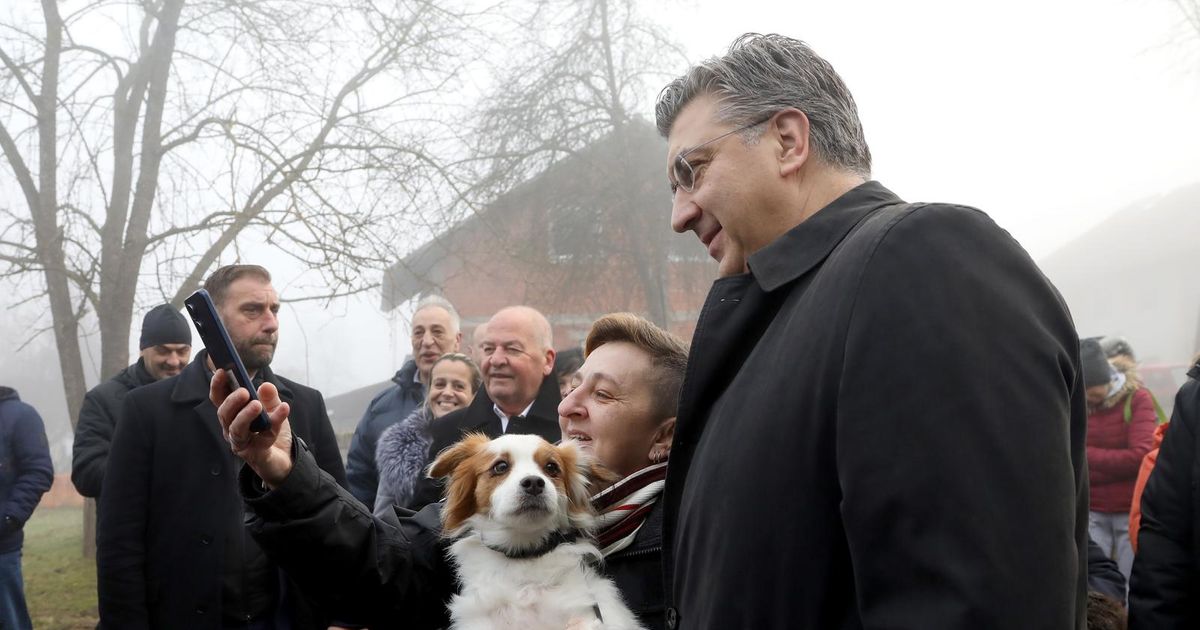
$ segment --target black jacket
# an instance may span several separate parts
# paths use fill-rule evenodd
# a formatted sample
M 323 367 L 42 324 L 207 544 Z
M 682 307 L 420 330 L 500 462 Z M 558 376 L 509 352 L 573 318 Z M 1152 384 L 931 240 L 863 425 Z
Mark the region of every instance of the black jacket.
M 126 394 L 135 388 L 150 384 L 155 381 L 146 368 L 143 359 L 139 358 L 137 362 L 127 367 L 111 379 L 96 386 L 86 394 L 80 412 L 74 435 L 71 479 L 78 492 L 85 497 L 98 498 L 100 495 L 113 435 Z
M 248 466 L 241 470 L 239 484 L 249 511 L 247 526 L 258 543 L 301 587 L 327 610 L 354 611 L 354 618 L 374 629 L 432 630 L 447 627 L 449 620 L 446 605 L 457 589 L 454 570 L 446 554 L 450 541 L 441 537 L 439 503 L 431 504 L 416 513 L 401 508 L 383 512 L 377 516 L 319 470 L 306 446 L 297 440 L 293 448 L 295 467 L 281 486 L 267 493 Z M 661 574 L 661 510 L 653 510 L 629 547 L 605 560 L 605 568 L 630 608 L 650 630 L 662 630 L 663 605 Z
M 52 485 L 54 472 L 43 422 L 40 416 L 33 407 L 21 401 L 16 391 L 8 387 L 0 387 L 0 554 L 18 551 L 23 545 L 23 526 L 37 506 L 42 496 Z
M 561 399 L 556 376 L 554 372 L 545 377 L 526 417 L 510 420 L 507 432 L 502 431 L 501 421 L 494 411 L 494 403 L 482 387 L 469 407 L 454 411 L 431 423 L 432 440 L 427 461 L 431 463 L 442 450 L 461 440 L 462 436 L 471 432 L 481 432 L 493 439 L 504 433 L 519 434 L 536 434 L 552 443 L 558 442 L 561 438 L 557 409 Z M 442 500 L 442 481 L 423 477 L 417 481 L 413 498 L 408 507 L 417 511 L 426 505 Z
M 1127 584 L 1125 577 L 1120 571 L 1118 563 L 1107 555 L 1089 536 L 1087 564 L 1088 574 L 1087 584 L 1089 591 L 1094 591 L 1105 595 L 1124 605 L 1126 600 Z
M 1200 628 L 1200 456 L 1200 368 L 1197 363 L 1188 373 L 1190 377 L 1177 394 L 1171 422 L 1162 442 L 1155 467 L 1148 480 L 1141 501 L 1142 517 L 1138 537 L 1138 550 L 1131 574 L 1129 601 L 1129 626 L 1131 630 L 1178 630 Z
M 221 628 L 222 578 L 227 544 L 240 544 L 240 540 L 226 541 L 231 519 L 240 527 L 245 515 L 236 485 L 236 468 L 209 397 L 209 381 L 204 363 L 206 354 L 201 351 L 180 375 L 133 390 L 127 396 L 113 440 L 100 511 L 97 562 L 100 618 L 103 627 L 123 630 L 143 628 Z M 265 368 L 263 377 L 278 386 L 282 399 L 291 405 L 291 425 L 294 433 L 311 443 L 318 464 L 339 484 L 346 483 L 343 464 L 320 392 L 275 375 Z M 292 598 L 293 612 L 302 620 L 309 614 Z M 318 626 L 301 623 L 300 628 Z
M 908 205 L 875 181 L 850 191 L 748 258 L 750 273 L 716 280 L 698 319 L 680 403 L 664 498 L 664 558 L 669 626 L 691 629 L 805 629 L 1084 628 L 1088 488 L 1084 447 L 1086 420 L 1077 336 L 1064 303 L 1024 250 L 980 211 L 953 205 Z

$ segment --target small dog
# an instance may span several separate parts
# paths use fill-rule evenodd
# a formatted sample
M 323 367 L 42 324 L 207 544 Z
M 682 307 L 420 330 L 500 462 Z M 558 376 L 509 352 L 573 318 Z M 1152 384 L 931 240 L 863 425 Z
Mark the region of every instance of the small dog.
M 449 551 L 457 569 L 462 591 L 448 605 L 454 630 L 644 630 L 623 602 L 613 583 L 596 570 L 602 556 L 589 536 L 595 519 L 588 491 L 590 475 L 601 474 L 575 442 L 568 440 L 557 446 L 533 435 L 504 435 L 492 441 L 482 434 L 472 434 L 442 452 L 430 466 L 429 475 L 435 478 L 449 477 L 442 514 L 444 536 L 456 539 Z

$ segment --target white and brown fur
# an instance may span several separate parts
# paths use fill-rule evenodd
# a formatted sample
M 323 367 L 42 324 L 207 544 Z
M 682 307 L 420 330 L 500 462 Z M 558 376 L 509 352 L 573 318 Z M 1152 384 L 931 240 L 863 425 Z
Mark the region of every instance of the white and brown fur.
M 448 605 L 454 630 L 634 630 L 643 628 L 624 604 L 614 584 L 594 568 L 601 555 L 589 535 L 596 519 L 590 505 L 589 476 L 596 473 L 590 458 L 570 439 L 557 446 L 533 435 L 505 435 L 493 440 L 475 433 L 443 451 L 429 468 L 431 478 L 449 477 L 442 514 L 444 535 L 457 540 L 449 547 L 462 589 Z M 537 557 L 512 557 L 547 548 L 553 540 L 560 543 Z

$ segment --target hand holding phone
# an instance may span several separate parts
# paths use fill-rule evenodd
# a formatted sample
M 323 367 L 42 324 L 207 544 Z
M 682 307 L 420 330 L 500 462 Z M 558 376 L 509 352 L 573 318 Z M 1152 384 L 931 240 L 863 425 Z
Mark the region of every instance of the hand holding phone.
M 258 400 L 256 389 L 218 313 L 214 303 L 206 290 L 200 289 L 183 301 L 215 368 L 231 373 L 239 387 L 247 389 L 251 400 Z M 250 430 L 256 433 L 265 430 L 271 425 L 265 410 L 251 423 Z

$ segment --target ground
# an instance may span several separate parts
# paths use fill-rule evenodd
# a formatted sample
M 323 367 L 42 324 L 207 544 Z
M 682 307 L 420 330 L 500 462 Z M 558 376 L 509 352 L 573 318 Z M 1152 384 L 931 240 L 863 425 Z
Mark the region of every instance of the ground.
M 27 600 L 34 628 L 41 630 L 78 630 L 95 628 L 98 620 L 95 564 L 93 560 L 82 557 L 82 534 L 83 520 L 81 507 L 60 507 L 56 508 L 38 508 L 25 526 L 25 540 L 23 556 L 23 572 Z

